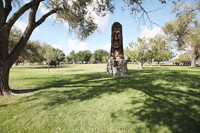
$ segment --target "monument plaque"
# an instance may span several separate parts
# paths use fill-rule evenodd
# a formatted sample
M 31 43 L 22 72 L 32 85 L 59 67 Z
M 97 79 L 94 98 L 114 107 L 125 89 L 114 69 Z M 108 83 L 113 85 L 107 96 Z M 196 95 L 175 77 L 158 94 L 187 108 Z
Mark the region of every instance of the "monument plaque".
M 110 59 L 108 60 L 107 69 L 107 75 L 118 76 L 124 76 L 128 75 L 127 62 L 128 61 L 124 59 L 123 46 L 123 41 L 122 30 L 122 26 L 119 22 L 115 22 L 112 26 L 111 39 L 111 48 Z

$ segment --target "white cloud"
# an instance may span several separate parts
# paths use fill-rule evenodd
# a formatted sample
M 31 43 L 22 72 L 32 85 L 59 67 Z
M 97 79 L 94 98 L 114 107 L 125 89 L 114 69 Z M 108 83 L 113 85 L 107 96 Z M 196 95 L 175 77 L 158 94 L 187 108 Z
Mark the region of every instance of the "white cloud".
M 176 54 L 174 58 L 178 58 L 180 54 L 182 54 L 186 52 L 187 51 L 182 50 L 172 49 L 172 52 Z
M 25 23 L 21 21 L 17 20 L 14 25 L 15 26 L 22 31 L 22 34 L 24 32 L 27 26 L 27 23 Z
M 84 50 L 88 50 L 88 46 L 90 46 L 88 44 L 83 42 L 78 42 L 77 44 L 76 40 L 69 39 L 68 41 L 67 39 L 68 46 L 69 48 L 76 51 L 78 51 L 82 50 L 80 51 Z
M 77 53 L 78 51 L 89 50 L 89 46 L 90 45 L 84 42 L 77 42 L 76 40 L 68 39 L 68 40 L 63 41 L 65 42 L 58 42 L 61 44 L 57 45 L 51 45 L 55 48 L 59 48 L 57 49 L 64 50 L 62 51 L 66 54 L 64 55 L 69 55 L 69 53 L 73 50 Z M 95 47 L 94 45 L 90 47 L 91 49 L 91 47 Z
M 31 1 L 29 0 L 24 0 L 24 3 L 29 3 Z
M 39 5 L 40 11 L 42 14 L 45 14 L 47 13 L 51 10 L 47 9 L 46 8 L 41 1 Z
M 21 21 L 17 20 L 14 25 L 16 27 L 22 31 L 22 34 L 24 32 L 27 26 L 27 23 L 25 23 Z M 33 31 L 33 34 L 38 33 L 39 33 L 39 28 L 38 27 L 34 29 L 36 30 Z
M 102 17 L 98 16 L 95 14 L 93 14 L 94 20 L 94 22 L 98 24 L 98 28 L 102 31 L 104 31 L 103 27 L 104 29 L 104 25 L 105 27 L 108 22 L 110 17 L 110 13 L 109 12 L 106 16 Z
M 141 33 L 140 37 L 144 37 L 145 35 L 146 38 L 150 38 L 154 37 L 159 34 L 163 34 L 162 35 L 164 34 L 161 28 L 157 26 L 156 26 L 151 30 L 150 30 L 144 25 L 141 27 L 142 31 L 142 35 Z
M 108 44 L 98 46 L 98 49 L 102 49 L 107 51 L 110 52 L 111 44 L 112 43 L 108 43 Z
M 63 49 L 63 46 L 61 45 L 52 45 L 52 47 L 57 48 L 61 50 Z
M 63 45 L 52 45 L 52 47 L 57 48 L 61 50 L 65 53 L 66 56 L 69 55 L 70 51 L 71 52 L 67 46 L 62 42 L 59 43 Z

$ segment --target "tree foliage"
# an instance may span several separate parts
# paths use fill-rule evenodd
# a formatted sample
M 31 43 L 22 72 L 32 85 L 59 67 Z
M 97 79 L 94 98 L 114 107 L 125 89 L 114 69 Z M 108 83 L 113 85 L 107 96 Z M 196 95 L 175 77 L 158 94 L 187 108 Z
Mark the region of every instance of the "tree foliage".
M 72 62 L 75 63 L 79 60 L 78 59 L 74 50 L 71 51 L 69 56 L 70 56 Z
M 165 26 L 163 27 L 163 31 L 172 38 L 172 41 L 176 42 L 177 45 L 174 45 L 182 49 L 189 48 L 187 49 L 191 49 L 191 53 L 192 59 L 191 67 L 196 67 L 196 62 L 194 62 L 198 59 L 199 55 L 200 48 L 199 37 L 200 27 L 198 15 L 198 11 L 200 11 L 200 4 L 199 6 L 200 1 L 198 0 L 194 0 L 196 1 L 187 2 L 189 1 L 182 1 L 176 5 L 174 7 L 172 12 L 174 13 L 177 12 L 176 19 L 170 22 L 165 23 Z
M 108 57 L 110 56 L 103 56 L 102 58 L 104 63 L 107 63 L 110 58 Z
M 150 44 L 151 42 L 151 51 L 149 51 L 149 53 L 148 57 L 151 57 L 155 60 L 153 61 L 158 61 L 158 62 L 160 66 L 160 62 L 163 61 L 168 61 L 172 55 L 173 54 L 166 42 L 164 38 L 164 36 L 160 35 L 159 35 L 155 36 L 155 37 L 151 39 Z
M 106 50 L 100 49 L 96 50 L 94 52 L 94 57 L 96 61 L 101 62 L 103 61 L 103 57 L 106 56 L 110 55 L 109 54 Z
M 55 61 L 58 66 L 59 66 L 60 62 L 63 61 L 64 61 L 65 57 L 65 55 L 63 51 L 58 49 L 59 48 L 55 49 Z
M 129 62 L 135 62 L 136 61 L 134 56 L 135 56 L 134 52 L 129 49 L 131 48 L 127 47 L 126 47 L 124 51 L 125 59 Z
M 83 61 L 89 61 L 91 56 L 92 56 L 92 53 L 88 50 L 83 50 L 85 51 L 80 51 L 76 53 L 76 56 L 80 62 L 81 60 L 83 64 Z
M 190 61 L 192 60 L 192 59 L 189 52 L 185 52 L 185 53 L 179 55 L 178 61 L 187 61 L 185 62 Z
M 27 45 L 25 47 L 22 51 L 17 60 L 16 59 L 16 63 L 22 63 L 20 62 L 24 63 L 25 60 L 31 63 L 38 62 L 42 62 L 43 60 L 43 58 L 41 54 L 41 45 L 39 41 L 28 41 Z M 20 39 L 21 35 L 22 34 L 20 30 L 15 27 L 11 30 L 9 38 L 9 51 L 11 52 L 17 44 Z
M 150 46 L 148 42 L 147 41 L 148 39 L 144 37 L 142 38 L 137 38 L 137 42 L 139 43 L 132 43 L 134 42 L 129 43 L 129 45 L 131 49 L 132 58 L 138 62 L 140 63 L 140 67 L 141 69 L 143 68 L 143 64 L 147 61 L 149 57 L 148 58 L 148 53 Z

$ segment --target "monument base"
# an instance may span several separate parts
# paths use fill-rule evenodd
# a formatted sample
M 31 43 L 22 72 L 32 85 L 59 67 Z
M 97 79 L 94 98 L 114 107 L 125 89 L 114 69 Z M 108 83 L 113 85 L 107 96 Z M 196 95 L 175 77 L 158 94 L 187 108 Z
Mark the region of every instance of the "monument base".
M 116 59 L 118 60 L 114 59 L 109 59 L 107 65 L 107 75 L 114 76 L 127 76 L 128 74 L 127 64 L 127 60 L 123 59 Z

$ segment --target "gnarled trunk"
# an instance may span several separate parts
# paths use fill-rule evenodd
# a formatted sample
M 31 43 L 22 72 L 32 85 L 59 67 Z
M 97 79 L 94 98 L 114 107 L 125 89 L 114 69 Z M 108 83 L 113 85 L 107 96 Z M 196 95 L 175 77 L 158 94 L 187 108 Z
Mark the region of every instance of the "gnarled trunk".
M 139 63 L 140 66 L 139 66 L 142 70 L 143 68 L 143 62 L 139 62 Z
M 194 54 L 192 56 L 192 60 L 190 68 L 191 67 L 196 67 L 196 55 Z
M 6 96 L 6 95 L 10 95 L 11 93 L 11 91 L 9 85 L 9 78 L 10 66 L 8 66 L 6 62 L 1 61 L 0 66 L 0 94 Z
M 192 59 L 191 66 L 192 67 L 196 67 L 196 60 L 195 59 L 196 58 Z

